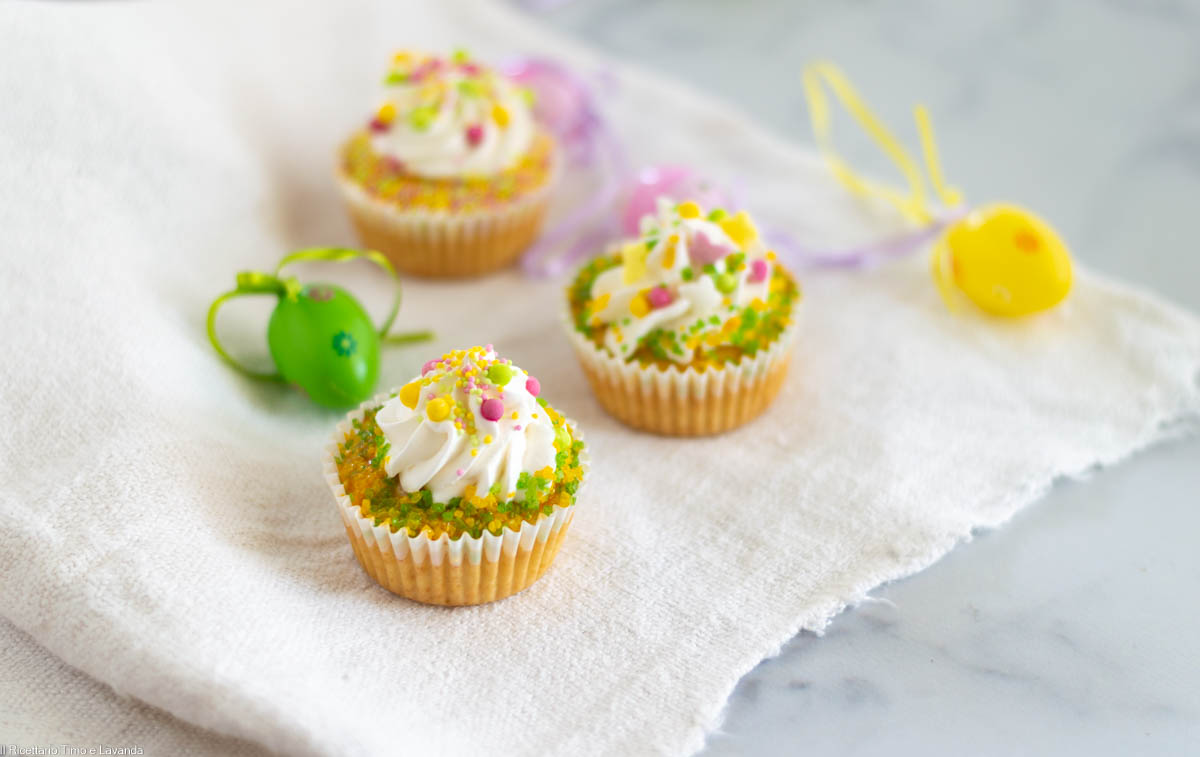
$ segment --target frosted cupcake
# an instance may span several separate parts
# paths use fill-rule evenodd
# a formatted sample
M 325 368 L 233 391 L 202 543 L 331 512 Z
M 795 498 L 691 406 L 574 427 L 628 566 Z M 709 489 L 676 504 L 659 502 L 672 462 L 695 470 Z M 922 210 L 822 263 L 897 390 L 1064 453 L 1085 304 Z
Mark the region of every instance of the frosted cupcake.
M 364 570 L 384 588 L 416 601 L 442 605 L 471 605 L 500 599 L 525 589 L 543 575 L 552 562 L 574 514 L 574 505 L 588 467 L 584 444 L 574 426 L 540 397 L 540 382 L 496 355 L 489 346 L 451 352 L 425 364 L 421 375 L 394 392 L 363 404 L 340 424 L 325 454 L 324 473 L 336 500 L 355 553 Z
M 692 201 L 677 204 L 660 198 L 657 213 L 642 218 L 640 237 L 626 242 L 582 267 L 567 291 L 568 331 L 581 364 L 602 406 L 630 426 L 662 434 L 697 435 L 718 433 L 743 424 L 762 413 L 779 391 L 787 371 L 795 329 L 794 320 L 801 293 L 793 277 L 777 262 L 775 254 L 766 248 L 749 216 L 743 211 L 732 215 L 719 208 L 706 212 Z
M 531 106 L 532 95 L 499 73 L 459 52 L 449 59 L 403 51 L 395 55 L 376 108 L 368 123 L 342 146 L 339 165 L 340 186 L 363 245 L 385 253 L 398 269 L 417 275 L 443 277 L 479 275 L 511 264 L 539 233 L 557 171 L 557 148 L 551 136 L 536 123 Z

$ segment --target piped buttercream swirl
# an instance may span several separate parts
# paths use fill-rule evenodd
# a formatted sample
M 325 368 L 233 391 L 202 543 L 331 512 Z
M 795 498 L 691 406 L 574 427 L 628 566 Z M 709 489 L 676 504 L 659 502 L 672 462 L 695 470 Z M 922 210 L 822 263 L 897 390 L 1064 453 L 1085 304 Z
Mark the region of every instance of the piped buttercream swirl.
M 450 59 L 401 51 L 395 55 L 374 117 L 370 123 L 372 150 L 401 164 L 407 173 L 437 179 L 492 176 L 516 165 L 531 147 L 537 128 L 527 94 L 507 77 L 459 52 Z
M 384 471 L 390 477 L 397 477 L 402 488 L 411 492 L 429 488 L 435 501 L 445 502 L 464 493 L 470 485 L 480 494 L 491 491 L 500 499 L 521 499 L 523 492 L 518 485 L 522 473 L 533 474 L 556 465 L 555 428 L 548 413 L 536 399 L 541 387 L 536 379 L 496 355 L 490 346 L 450 352 L 425 364 L 421 375 L 404 386 L 380 408 L 374 419 L 390 445 Z

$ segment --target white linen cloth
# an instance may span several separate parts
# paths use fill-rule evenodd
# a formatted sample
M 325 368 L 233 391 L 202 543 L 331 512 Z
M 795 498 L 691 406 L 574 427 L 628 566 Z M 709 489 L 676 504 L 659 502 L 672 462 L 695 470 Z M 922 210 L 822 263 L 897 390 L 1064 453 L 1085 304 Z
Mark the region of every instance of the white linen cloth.
M 206 743 L 214 753 L 242 738 L 288 754 L 681 754 L 699 748 L 738 678 L 801 629 L 817 629 L 876 585 L 923 569 L 977 529 L 998 526 L 1061 477 L 1078 476 L 1159 440 L 1200 411 L 1200 323 L 1187 312 L 1084 271 L 1064 308 L 1019 323 L 946 313 L 920 256 L 863 274 L 807 274 L 803 323 L 792 375 L 764 418 L 721 438 L 676 440 L 635 433 L 605 415 L 592 397 L 558 324 L 560 283 L 529 281 L 512 272 L 465 283 L 407 282 L 401 327 L 435 327 L 436 344 L 387 351 L 383 384 L 399 385 L 441 350 L 488 342 L 541 380 L 545 396 L 582 425 L 591 446 L 594 471 L 564 547 L 549 574 L 523 595 L 483 607 L 441 610 L 408 602 L 379 589 L 356 564 L 319 467 L 320 450 L 338 417 L 283 389 L 248 382 L 217 361 L 203 334 L 205 307 L 244 268 L 266 269 L 294 247 L 353 243 L 330 173 L 338 140 L 364 118 L 387 56 L 398 45 L 444 49 L 461 42 L 485 58 L 511 52 L 550 54 L 587 69 L 599 60 L 497 5 L 463 0 L 442 4 L 345 2 L 309 7 L 274 2 L 224 6 L 4 4 L 0 9 L 0 225 L 6 236 L 0 272 L 0 425 L 0 607 L 6 639 L 29 649 L 27 636 L 95 680 L 190 723 L 226 734 Z M 608 112 L 639 161 L 683 161 L 747 184 L 747 204 L 762 218 L 812 240 L 850 242 L 884 234 L 890 222 L 847 199 L 811 154 L 772 138 L 716 103 L 660 78 L 609 62 L 618 84 L 605 96 Z M 115 736 L 82 730 L 109 721 L 128 735 L 156 733 L 156 712 L 92 688 L 70 690 L 78 739 Z M 241 352 L 262 353 L 265 307 L 228 307 L 221 330 Z M 5 709 L 5 741 L 54 735 L 16 718 L 48 710 L 33 703 Z M 353 289 L 381 312 L 387 287 L 356 268 Z M 205 749 L 204 733 L 154 740 L 161 749 Z M 14 676 L 33 669 L 26 653 L 12 652 Z M 304 276 L 346 280 L 347 272 L 325 268 Z M 79 682 L 64 668 L 48 680 Z

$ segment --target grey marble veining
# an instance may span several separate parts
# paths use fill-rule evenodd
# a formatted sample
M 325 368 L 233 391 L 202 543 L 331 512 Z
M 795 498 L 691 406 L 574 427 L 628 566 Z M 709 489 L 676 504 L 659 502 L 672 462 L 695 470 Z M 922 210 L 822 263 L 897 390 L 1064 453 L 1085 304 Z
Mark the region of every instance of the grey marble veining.
M 1062 484 L 1000 531 L 984 533 L 918 576 L 879 589 L 875 601 L 840 615 L 823 638 L 804 633 L 741 680 L 730 702 L 726 722 L 705 748 L 710 755 L 875 754 L 1200 754 L 1200 441 L 1195 438 L 1154 448 L 1085 482 Z M 682 78 L 736 103 L 778 133 L 809 144 L 808 120 L 797 77 L 804 63 L 821 57 L 837 61 L 900 136 L 915 145 L 910 106 L 922 100 L 932 112 L 947 174 L 973 201 L 1016 200 L 1052 220 L 1084 264 L 1162 293 L 1194 311 L 1200 310 L 1200 41 L 1200 2 L 993 2 L 909 1 L 730 2 L 726 0 L 577 0 L 538 15 L 550 24 L 611 53 Z M 854 165 L 885 175 L 890 167 L 852 129 L 838 131 L 843 150 Z

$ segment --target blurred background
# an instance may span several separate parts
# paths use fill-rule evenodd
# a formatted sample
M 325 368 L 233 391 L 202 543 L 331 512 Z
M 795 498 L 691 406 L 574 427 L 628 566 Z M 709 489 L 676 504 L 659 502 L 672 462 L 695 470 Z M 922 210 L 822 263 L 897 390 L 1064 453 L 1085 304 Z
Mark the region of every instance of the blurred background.
M 911 107 L 921 101 L 930 108 L 947 177 L 971 202 L 1012 201 L 1034 209 L 1060 230 L 1082 265 L 1156 291 L 1193 311 L 1200 310 L 1200 252 L 1195 233 L 1200 191 L 1200 2 L 1016 0 L 1002 2 L 785 0 L 533 0 L 516 4 L 550 26 L 630 63 L 659 71 L 730 102 L 785 139 L 811 146 L 811 130 L 798 76 L 804 63 L 824 58 L 839 64 L 882 118 L 907 145 L 918 145 Z M 1200 526 L 1200 440 L 1158 448 L 1082 484 L 1062 484 L 1000 532 L 982 534 L 928 570 L 874 593 L 881 600 L 840 615 L 822 640 L 803 634 L 742 680 L 731 701 L 723 731 L 711 738 L 705 754 L 1067 754 L 1200 753 L 1200 627 L 1194 598 L 1200 563 L 1193 545 Z M 894 178 L 894 169 L 845 117 L 835 127 L 840 148 L 853 167 Z

